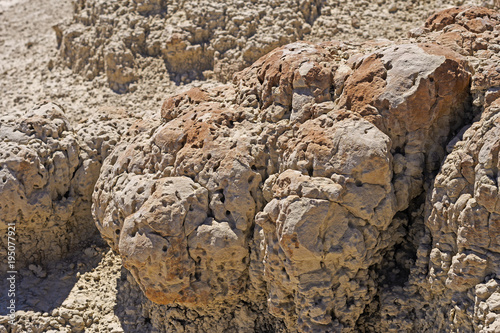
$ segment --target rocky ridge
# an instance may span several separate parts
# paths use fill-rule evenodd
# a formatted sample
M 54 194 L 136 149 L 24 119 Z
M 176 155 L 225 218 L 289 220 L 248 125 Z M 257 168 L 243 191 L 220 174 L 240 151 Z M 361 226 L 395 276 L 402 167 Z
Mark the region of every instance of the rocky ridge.
M 275 48 L 298 40 L 319 41 L 333 39 L 359 41 L 382 36 L 394 40 L 401 39 L 401 32 L 412 28 L 421 17 L 431 15 L 427 8 L 440 8 L 447 3 L 439 1 L 429 1 L 425 4 L 417 2 L 401 3 L 382 0 L 373 2 L 361 1 L 342 2 L 325 0 L 277 1 L 227 1 L 215 3 L 206 0 L 188 1 L 121 1 L 107 2 L 91 0 L 74 1 L 74 13 L 71 21 L 55 26 L 61 57 L 64 65 L 90 80 L 104 73 L 108 83 L 113 90 L 123 92 L 130 89 L 130 85 L 140 78 L 148 67 L 178 83 L 184 83 L 201 78 L 213 78 L 223 81 L 230 81 L 234 73 L 250 65 L 259 58 Z M 152 63 L 151 59 L 162 59 L 165 64 Z M 481 4 L 469 0 L 468 4 Z
M 93 212 L 102 235 L 133 275 L 123 271 L 118 312 L 123 310 L 122 326 L 128 330 L 189 331 L 314 331 L 349 331 L 361 329 L 378 331 L 495 330 L 497 293 L 495 234 L 496 194 L 495 120 L 498 109 L 498 74 L 499 16 L 495 11 L 476 7 L 451 9 L 430 17 L 424 27 L 412 30 L 405 44 L 382 41 L 357 46 L 338 42 L 315 44 L 299 42 L 275 50 L 235 76 L 233 83 L 207 88 L 194 88 L 166 100 L 159 120 L 138 121 L 127 130 L 132 121 L 98 118 L 72 131 L 60 108 L 52 104 L 40 105 L 21 119 L 2 117 L 6 135 L 2 140 L 19 154 L 26 142 L 20 135 L 34 136 L 29 145 L 49 139 L 48 160 L 41 163 L 60 184 L 49 181 L 41 190 L 53 194 L 51 207 L 57 208 L 60 201 L 83 194 L 88 201 L 98 173 L 85 171 L 85 191 L 79 191 L 78 171 L 61 177 L 50 164 L 68 149 L 65 140 L 79 153 L 73 169 L 103 166 L 93 194 Z M 80 312 L 103 306 L 80 307 L 78 300 L 86 297 L 75 295 L 58 310 L 44 317 L 62 318 L 55 321 L 34 318 L 19 321 L 22 329 L 37 321 L 46 329 L 96 330 L 111 329 L 113 316 L 102 322 Z M 6 159 L 7 169 L 20 189 L 23 183 L 22 170 Z M 72 221 L 73 216 L 57 217 L 58 221 L 49 230 L 58 235 L 61 221 Z M 35 265 L 25 272 L 43 279 L 46 272 Z M 85 281 L 99 281 L 100 266 L 86 276 Z M 87 202 L 75 212 L 90 218 Z M 85 251 L 91 257 L 103 251 L 92 246 Z M 112 253 L 106 259 L 118 274 Z M 125 304 L 141 304 L 135 310 Z M 46 150 L 34 150 L 33 157 Z M 21 211 L 32 209 L 24 203 Z M 155 12 L 154 5 L 143 7 Z

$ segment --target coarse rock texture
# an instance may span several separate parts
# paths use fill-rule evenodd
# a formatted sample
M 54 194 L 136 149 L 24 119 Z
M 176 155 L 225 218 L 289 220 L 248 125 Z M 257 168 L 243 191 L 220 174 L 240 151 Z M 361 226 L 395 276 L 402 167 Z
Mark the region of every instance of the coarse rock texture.
M 485 110 L 479 121 L 474 123 L 463 135 L 463 139 L 454 146 L 452 153 L 448 155 L 429 195 L 426 207 L 426 224 L 428 228 L 430 243 L 429 270 L 425 287 L 425 296 L 430 297 L 430 301 L 437 300 L 441 307 L 435 314 L 437 327 L 460 326 L 470 331 L 496 332 L 500 326 L 500 317 L 496 303 L 498 299 L 497 287 L 500 274 L 499 265 L 500 210 L 497 204 L 498 198 L 497 171 L 498 167 L 499 124 L 500 99 Z M 460 304 L 454 308 L 452 301 Z
M 430 14 L 429 7 L 436 9 L 448 4 L 442 1 L 413 2 L 403 3 L 381 0 L 372 2 L 360 1 L 306 0 L 295 1 L 275 0 L 239 1 L 229 0 L 214 2 L 205 0 L 187 1 L 133 1 L 123 0 L 110 2 L 91 0 L 74 0 L 74 15 L 71 21 L 55 26 L 62 63 L 90 80 L 104 73 L 111 89 L 121 92 L 128 91 L 130 84 L 138 80 L 148 67 L 155 67 L 159 75 L 167 74 L 176 82 L 187 82 L 198 78 L 211 77 L 228 82 L 234 73 L 246 67 L 274 48 L 299 40 L 319 41 L 334 38 L 341 40 L 356 40 L 380 37 L 398 39 L 402 37 L 400 31 L 413 27 L 416 21 Z M 164 60 L 164 66 L 152 65 L 148 58 Z M 479 4 L 479 1 L 467 1 L 468 4 Z
M 161 115 L 166 122 L 154 124 L 130 142 L 118 145 L 105 162 L 94 193 L 93 211 L 102 235 L 120 256 L 148 298 L 159 304 L 179 304 L 198 311 L 224 307 L 231 310 L 238 304 L 251 304 L 252 308 L 267 312 L 283 321 L 288 330 L 311 331 L 352 330 L 377 293 L 378 269 L 384 254 L 394 246 L 408 221 L 396 213 L 406 210 L 411 200 L 423 193 L 425 177 L 437 171 L 450 135 L 466 119 L 470 74 L 465 59 L 457 53 L 432 44 L 387 46 L 367 55 L 352 56 L 353 61 L 343 61 L 341 43 L 314 44 L 297 42 L 275 50 L 235 76 L 233 84 L 208 90 L 194 89 L 169 99 L 164 104 Z
M 80 242 L 89 239 L 95 232 L 90 211 L 91 202 L 90 198 L 99 170 L 98 163 L 82 149 L 78 137 L 65 117 L 63 109 L 52 103 L 42 103 L 23 116 L 4 116 L 0 118 L 0 206 L 1 231 L 7 234 L 8 226 L 13 232 L 11 242 L 15 245 L 11 251 L 16 254 L 15 267 L 19 268 L 32 264 L 42 264 L 50 260 L 60 259 Z M 2 256 L 7 259 L 7 237 L 2 237 Z M 6 268 L 7 262 L 3 262 L 1 267 Z
M 499 97 L 500 75 L 497 69 L 500 59 L 499 34 L 498 23 L 499 19 L 498 12 L 484 7 L 477 7 L 465 8 L 456 7 L 436 13 L 426 21 L 424 27 L 415 29 L 408 35 L 416 37 L 417 41 L 424 40 L 435 40 L 442 45 L 446 46 L 467 57 L 474 68 L 474 74 L 471 90 L 474 100 L 474 105 L 479 108 L 487 107 L 493 101 Z
M 445 159 L 426 194 L 426 198 L 415 202 L 408 212 L 411 228 L 402 248 L 415 248 L 407 280 L 396 287 L 387 285 L 380 300 L 380 312 L 375 325 L 378 331 L 400 331 L 401 327 L 413 331 L 454 331 L 497 332 L 500 319 L 496 313 L 498 257 L 497 253 L 495 223 L 497 192 L 497 137 L 496 128 L 499 105 L 500 82 L 498 78 L 500 59 L 497 51 L 500 44 L 500 15 L 496 12 L 483 7 L 461 8 L 456 7 L 437 13 L 429 18 L 424 26 L 414 30 L 409 34 L 419 42 L 435 40 L 465 56 L 473 69 L 470 90 L 474 120 L 458 131 L 457 136 L 447 144 L 446 150 L 449 154 Z M 395 258 L 392 267 L 402 260 Z
M 499 109 L 499 17 L 491 0 L 486 8 L 452 8 L 435 14 L 402 41 L 348 42 L 368 37 L 402 38 L 401 31 L 443 4 L 438 1 L 391 3 L 383 1 L 220 2 L 104 1 L 75 1 L 72 21 L 66 5 L 55 0 L 49 9 L 41 0 L 0 2 L 0 88 L 2 92 L 1 135 L 7 153 L 26 151 L 54 176 L 44 189 L 58 194 L 50 203 L 40 190 L 25 185 L 25 172 L 35 172 L 36 162 L 26 169 L 22 159 L 7 157 L 10 186 L 42 194 L 21 207 L 21 214 L 39 209 L 39 198 L 49 208 L 41 210 L 54 225 L 28 224 L 33 231 L 42 227 L 45 233 L 23 230 L 17 235 L 30 254 L 33 243 L 23 243 L 51 232 L 30 260 L 20 255 L 16 324 L 9 325 L 7 316 L 0 316 L 0 332 L 38 331 L 57 332 L 130 332 L 407 331 L 498 331 L 499 298 L 495 220 L 497 195 L 496 120 Z M 328 40 L 333 36 L 345 42 L 293 43 L 269 53 L 225 85 L 197 81 L 165 101 L 160 116 L 149 117 L 161 99 L 179 83 L 210 76 L 225 81 L 272 48 L 297 39 Z M 116 254 L 101 245 L 90 223 L 89 204 L 92 195 L 97 226 Z M 69 19 L 54 28 L 57 38 L 49 39 L 50 14 Z M 71 237 L 57 233 L 67 227 L 88 245 L 82 252 Z M 33 102 L 46 97 L 65 104 L 66 114 L 55 104 L 38 104 L 31 112 Z M 78 150 L 76 168 L 61 156 L 73 148 Z M 0 191 L 3 205 L 21 197 Z M 2 315 L 10 298 L 1 294 Z M 75 173 L 56 171 L 67 163 Z M 17 225 L 28 226 L 24 217 L 16 217 Z M 66 195 L 70 200 L 63 212 L 60 205 Z M 103 162 L 99 184 L 92 188 Z M 55 234 L 62 241 L 46 244 Z
M 92 193 L 103 161 L 118 142 L 137 132 L 140 122 L 133 123 L 119 115 L 98 115 L 73 129 L 66 117 L 65 112 L 59 105 L 49 102 L 42 102 L 25 114 L 4 115 L 0 119 L 0 184 L 1 230 L 6 234 L 11 231 L 13 236 L 10 240 L 14 245 L 10 252 L 15 253 L 14 267 L 21 268 L 32 264 L 43 265 L 49 261 L 61 259 L 75 250 L 79 243 L 93 240 L 97 234 L 90 210 Z M 2 252 L 7 258 L 8 240 L 6 236 L 2 240 Z

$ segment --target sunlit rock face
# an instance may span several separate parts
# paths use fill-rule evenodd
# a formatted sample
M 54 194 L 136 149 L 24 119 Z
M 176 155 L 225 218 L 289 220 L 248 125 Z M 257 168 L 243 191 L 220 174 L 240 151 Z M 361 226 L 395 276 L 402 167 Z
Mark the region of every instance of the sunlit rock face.
M 129 143 L 118 145 L 105 162 L 93 196 L 93 212 L 102 235 L 120 255 L 148 298 L 160 304 L 178 304 L 195 309 L 234 307 L 245 302 L 263 308 L 289 328 L 303 331 L 355 329 L 358 320 L 377 296 L 380 279 L 377 268 L 404 234 L 409 220 L 398 213 L 406 210 L 412 200 L 422 194 L 430 173 L 437 172 L 448 139 L 468 116 L 466 107 L 471 74 L 465 58 L 452 51 L 433 44 L 409 44 L 380 47 L 371 53 L 355 55 L 347 61 L 341 57 L 343 43 L 312 44 L 301 42 L 287 45 L 268 54 L 247 69 L 235 75 L 233 83 L 206 90 L 195 88 L 167 99 L 161 111 L 162 123 L 153 124 Z

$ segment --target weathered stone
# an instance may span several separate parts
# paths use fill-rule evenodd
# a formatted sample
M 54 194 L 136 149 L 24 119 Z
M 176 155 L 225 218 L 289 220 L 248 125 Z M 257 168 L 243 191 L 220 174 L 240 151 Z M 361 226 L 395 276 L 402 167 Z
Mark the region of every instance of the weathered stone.
M 500 104 L 499 61 L 500 47 L 498 14 L 489 9 L 470 7 L 449 9 L 428 20 L 428 25 L 414 30 L 403 44 L 382 40 L 358 44 L 348 42 L 294 43 L 275 50 L 235 76 L 231 84 L 198 83 L 165 101 L 159 118 L 134 121 L 122 118 L 142 116 L 159 96 L 148 92 L 168 90 L 168 74 L 179 83 L 204 76 L 225 79 L 273 47 L 303 37 L 384 35 L 376 18 L 381 14 L 388 20 L 411 22 L 429 3 L 360 2 L 334 2 L 230 1 L 219 3 L 144 0 L 104 2 L 76 1 L 74 23 L 56 31 L 68 66 L 90 78 L 105 72 L 110 86 L 117 91 L 142 89 L 134 81 L 154 82 L 146 92 L 121 95 L 119 117 L 100 105 L 97 113 L 70 130 L 68 121 L 56 114 L 53 119 L 11 116 L 2 117 L 0 136 L 19 150 L 30 125 L 38 136 L 28 140 L 29 152 L 54 170 L 50 201 L 43 202 L 63 221 L 87 221 L 90 195 L 97 201 L 93 211 L 103 236 L 121 258 L 108 253 L 97 266 L 100 250 L 90 245 L 71 262 L 62 261 L 56 264 L 59 275 L 50 270 L 52 248 L 42 244 L 38 258 L 24 267 L 19 305 L 42 310 L 18 311 L 18 322 L 11 327 L 6 316 L 0 317 L 1 331 L 158 331 L 193 332 L 344 331 L 397 332 L 406 331 L 497 332 L 500 325 L 498 276 L 498 151 L 496 123 Z M 53 96 L 91 96 L 90 103 L 113 103 L 118 99 L 96 88 L 107 80 L 68 85 L 70 93 L 58 92 Z M 53 146 L 69 137 L 76 139 L 78 167 L 57 171 L 69 158 L 63 145 Z M 62 207 L 53 204 L 68 189 L 76 204 Z M 61 69 L 52 61 L 40 78 L 60 77 Z M 24 180 L 40 185 L 31 177 L 19 178 L 24 166 L 14 176 L 21 190 L 29 189 Z M 59 281 L 64 300 L 45 285 L 52 281 Z M 86 119 L 92 108 L 73 113 L 69 119 Z M 18 75 L 9 62 L 1 77 Z M 58 259 L 63 240 L 51 244 Z M 32 227 L 29 240 L 34 244 L 40 235 Z M 98 187 L 92 187 L 103 162 L 104 166 Z M 52 312 L 53 321 L 47 313 L 56 304 L 63 305 Z M 70 232 L 80 233 L 80 227 L 73 223 Z M 130 271 L 120 272 L 121 260 Z M 19 103 L 37 99 L 39 93 Z M 11 129 L 17 123 L 22 130 Z
M 161 114 L 166 123 L 154 123 L 129 142 L 118 145 L 105 161 L 93 198 L 93 212 L 102 235 L 120 255 L 148 298 L 159 304 L 181 304 L 192 309 L 215 309 L 223 302 L 229 310 L 241 301 L 267 308 L 271 314 L 283 320 L 289 329 L 328 331 L 333 327 L 351 330 L 377 293 L 377 273 L 372 269 L 381 263 L 385 252 L 394 246 L 406 221 L 395 214 L 408 208 L 411 200 L 422 193 L 426 173 L 437 171 L 449 135 L 466 117 L 464 105 L 470 77 L 465 60 L 450 50 L 430 45 L 403 45 L 385 48 L 360 58 L 359 63 L 347 68 L 347 62 L 337 55 L 342 43 L 313 44 L 301 42 L 278 48 L 235 76 L 233 83 L 208 90 L 195 88 L 165 100 Z M 363 82 L 366 101 L 356 97 Z
M 231 80 L 234 73 L 250 65 L 262 56 L 276 48 L 300 40 L 324 41 L 334 38 L 341 40 L 363 40 L 383 37 L 398 41 L 401 37 L 400 30 L 412 27 L 415 21 L 420 21 L 428 11 L 427 7 L 414 3 L 398 6 L 396 2 L 369 3 L 361 1 L 348 1 L 340 4 L 323 0 L 302 0 L 298 2 L 257 0 L 252 2 L 226 0 L 215 3 L 206 0 L 186 1 L 128 1 L 122 0 L 111 3 L 93 0 L 80 0 L 74 3 L 74 14 L 72 20 L 54 27 L 60 51 L 60 57 L 63 63 L 90 80 L 101 74 L 105 74 L 110 88 L 121 92 L 129 90 L 131 82 L 139 80 L 144 68 L 150 65 L 149 58 L 161 58 L 164 62 L 162 69 L 177 83 L 186 82 L 201 78 L 214 78 L 226 82 Z M 451 20 L 435 19 L 433 26 L 443 26 L 455 18 L 449 14 Z M 443 1 L 432 1 L 431 8 L 435 9 L 449 5 Z
M 79 143 L 78 137 L 72 129 L 61 108 L 54 103 L 41 103 L 30 112 L 21 117 L 3 116 L 0 120 L 0 151 L 0 212 L 1 228 L 6 236 L 11 229 L 15 249 L 8 251 L 15 252 L 15 262 L 18 269 L 33 263 L 38 264 L 64 257 L 81 242 L 96 233 L 90 213 L 90 194 L 97 177 L 97 170 L 94 161 L 85 159 Z M 32 270 L 43 278 L 44 273 L 41 266 L 31 265 Z M 7 259 L 7 237 L 2 237 L 2 252 Z M 86 178 L 79 177 L 80 174 L 87 174 Z

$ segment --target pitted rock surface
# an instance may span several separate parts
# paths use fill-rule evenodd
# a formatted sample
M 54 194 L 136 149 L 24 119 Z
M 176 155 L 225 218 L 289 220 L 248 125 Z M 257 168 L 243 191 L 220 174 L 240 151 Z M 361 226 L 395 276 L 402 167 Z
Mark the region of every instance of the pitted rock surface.
M 149 76 L 147 67 L 152 66 L 156 76 L 167 74 L 174 82 L 187 82 L 200 78 L 215 78 L 224 82 L 230 81 L 234 73 L 248 66 L 273 49 L 298 40 L 319 41 L 335 39 L 358 42 L 362 40 L 381 38 L 398 40 L 405 36 L 400 32 L 408 30 L 429 16 L 429 8 L 440 9 L 449 6 L 448 1 L 432 0 L 425 3 L 414 2 L 404 3 L 382 0 L 370 2 L 361 0 L 339 2 L 331 0 L 271 1 L 244 1 L 226 0 L 215 3 L 206 0 L 186 1 L 118 1 L 110 2 L 91 0 L 74 1 L 74 14 L 72 20 L 55 26 L 62 63 L 89 80 L 104 73 L 109 85 L 115 91 L 127 91 L 131 83 L 141 80 L 141 76 Z M 148 59 L 162 59 L 164 63 L 158 71 Z M 479 0 L 459 1 L 463 4 L 480 4 Z
M 498 113 L 500 109 L 499 99 L 485 110 L 480 119 L 464 132 L 462 139 L 454 145 L 453 150 L 447 157 L 442 167 L 441 172 L 437 175 L 426 203 L 426 225 L 428 229 L 428 242 L 420 245 L 429 252 L 428 264 L 429 268 L 426 278 L 420 287 L 430 304 L 440 304 L 441 309 L 436 309 L 438 324 L 444 327 L 451 325 L 450 311 L 454 308 L 450 300 L 460 300 L 461 306 L 454 309 L 453 314 L 458 325 L 465 327 L 472 331 L 494 332 L 500 319 L 494 304 L 498 273 L 498 225 L 499 217 L 497 192 L 498 136 Z
M 384 331 L 397 331 L 397 327 L 404 327 L 408 330 L 423 331 L 446 330 L 455 331 L 493 332 L 498 329 L 499 320 L 494 305 L 497 289 L 496 274 L 497 259 L 495 240 L 496 182 L 496 121 L 500 83 L 497 79 L 500 60 L 495 50 L 500 43 L 500 18 L 496 12 L 486 8 L 472 7 L 458 7 L 436 13 L 428 19 L 424 28 L 415 29 L 409 34 L 419 42 L 437 41 L 466 57 L 472 69 L 470 90 L 474 120 L 458 131 L 456 136 L 446 144 L 447 156 L 426 192 L 426 199 L 422 197 L 415 201 L 409 212 L 413 232 L 407 236 L 407 246 L 414 249 L 413 264 L 408 267 L 406 282 L 396 288 L 384 287 L 380 305 L 381 320 L 375 326 Z M 402 263 L 394 254 L 395 262 Z M 408 313 L 414 309 L 414 314 L 408 315 L 402 313 Z
M 499 15 L 490 8 L 458 7 L 434 14 L 423 27 L 412 30 L 404 43 L 380 40 L 359 44 L 347 42 L 291 43 L 270 53 L 236 76 L 230 84 L 199 84 L 167 99 L 156 119 L 131 119 L 132 110 L 109 110 L 99 104 L 99 112 L 88 119 L 89 110 L 66 117 L 54 104 L 39 105 L 29 114 L 2 116 L 0 136 L 4 148 L 2 200 L 1 219 L 17 221 L 22 241 L 22 291 L 23 311 L 19 311 L 17 325 L 11 326 L 0 316 L 0 331 L 36 331 L 283 332 L 402 332 L 496 332 L 500 326 L 500 290 L 498 286 L 497 187 L 499 88 Z M 265 2 L 267 11 L 252 22 L 252 8 L 263 3 L 222 3 L 206 5 L 202 2 L 168 3 L 155 1 L 76 2 L 74 22 L 58 31 L 60 51 L 69 66 L 95 80 L 86 84 L 90 96 L 105 74 L 112 89 L 123 92 L 138 89 L 133 81 L 152 78 L 147 63 L 162 64 L 149 89 L 162 91 L 168 75 L 179 83 L 204 75 L 230 81 L 231 74 L 264 53 L 267 45 L 280 45 L 301 37 L 365 35 L 385 34 L 390 27 L 375 31 L 377 15 L 411 22 L 422 3 L 390 4 L 383 1 L 338 3 L 326 1 L 293 3 Z M 99 230 L 117 255 L 92 245 L 79 253 L 77 244 L 92 235 L 89 212 L 90 195 Z M 122 95 L 140 110 L 134 117 L 140 117 L 157 97 L 143 92 Z M 54 309 L 51 289 L 70 287 Z M 67 119 L 83 120 L 72 130 Z M 261 31 L 274 34 L 268 40 L 259 39 Z M 245 30 L 257 21 L 255 34 Z M 230 47 L 219 54 L 209 48 Z M 295 19 L 307 29 L 297 30 Z M 221 17 L 216 8 L 226 6 Z M 234 45 L 229 35 L 239 37 Z
M 52 103 L 41 103 L 22 117 L 4 115 L 0 120 L 1 132 L 0 166 L 1 226 L 6 235 L 9 224 L 15 224 L 16 265 L 19 269 L 32 263 L 37 264 L 60 258 L 69 253 L 78 243 L 87 239 L 96 232 L 90 212 L 92 191 L 99 169 L 98 163 L 81 148 L 78 137 L 67 120 L 61 107 Z M 2 237 L 2 253 L 7 254 L 7 237 Z
M 340 43 L 313 44 L 300 42 L 277 49 L 236 75 L 233 84 L 220 86 L 210 90 L 193 89 L 165 101 L 161 115 L 165 122 L 153 124 L 129 143 L 120 144 L 105 161 L 93 198 L 93 212 L 102 235 L 119 254 L 148 298 L 160 304 L 179 304 L 197 310 L 225 306 L 229 309 L 242 302 L 267 307 L 269 313 L 283 321 L 289 330 L 309 331 L 352 330 L 377 294 L 378 274 L 375 268 L 400 237 L 408 221 L 396 214 L 407 208 L 411 200 L 422 193 L 427 173 L 436 172 L 448 138 L 468 116 L 465 108 L 470 75 L 465 59 L 451 50 L 439 50 L 433 45 L 406 45 L 386 47 L 365 56 L 352 56 L 360 62 L 342 60 Z M 361 80 L 372 99 L 352 101 L 357 95 L 351 87 Z M 418 103 L 428 97 L 431 103 Z M 362 78 L 371 75 L 372 81 Z

